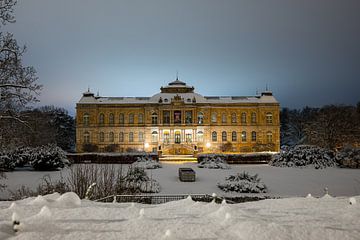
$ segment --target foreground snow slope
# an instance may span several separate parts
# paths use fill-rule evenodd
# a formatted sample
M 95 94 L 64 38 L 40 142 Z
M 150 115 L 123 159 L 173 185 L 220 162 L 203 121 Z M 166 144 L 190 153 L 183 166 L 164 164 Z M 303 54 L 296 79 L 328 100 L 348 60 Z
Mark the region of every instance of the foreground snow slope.
M 312 239 L 316 240 L 327 239 L 359 239 L 360 233 L 360 196 L 352 198 L 333 198 L 328 195 L 319 199 L 313 198 L 293 198 L 261 201 L 230 205 L 231 204 L 200 203 L 187 199 L 159 205 L 149 205 L 125 203 L 97 203 L 84 200 L 80 201 L 75 194 L 69 193 L 62 196 L 55 194 L 34 198 L 29 198 L 15 203 L 7 202 L 0 202 L 0 239 L 69 239 L 73 240 L 90 239 L 229 239 Z M 13 232 L 11 219 L 15 211 L 15 217 L 20 223 L 17 234 Z

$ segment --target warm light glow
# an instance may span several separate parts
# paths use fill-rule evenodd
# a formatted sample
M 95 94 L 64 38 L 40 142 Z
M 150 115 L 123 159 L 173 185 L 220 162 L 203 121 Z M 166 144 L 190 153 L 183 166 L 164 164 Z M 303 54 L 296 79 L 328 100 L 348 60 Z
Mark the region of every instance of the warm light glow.
M 209 148 L 211 147 L 211 145 L 208 141 L 208 143 L 206 143 L 206 147 Z
M 149 146 L 149 143 L 145 143 L 144 146 L 146 148 L 150 147 Z

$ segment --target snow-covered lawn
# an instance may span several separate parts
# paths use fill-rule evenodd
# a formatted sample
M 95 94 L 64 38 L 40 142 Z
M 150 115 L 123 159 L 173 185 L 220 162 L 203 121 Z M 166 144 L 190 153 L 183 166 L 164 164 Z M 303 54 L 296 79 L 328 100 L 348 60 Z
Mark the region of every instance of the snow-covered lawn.
M 146 170 L 151 177 L 158 181 L 161 186 L 161 190 L 160 194 L 178 194 L 201 193 L 210 194 L 214 192 L 221 196 L 230 193 L 225 193 L 217 187 L 217 182 L 223 182 L 228 175 L 246 171 L 253 175 L 257 173 L 268 188 L 268 193 L 263 194 L 267 196 L 283 197 L 296 196 L 306 196 L 309 192 L 314 196 L 322 196 L 324 193 L 324 188 L 328 187 L 330 194 L 334 196 L 349 196 L 360 195 L 360 169 L 349 169 L 335 168 L 317 169 L 307 168 L 303 169 L 295 168 L 282 168 L 265 165 L 231 165 L 231 169 L 214 169 L 198 168 L 196 163 L 177 164 L 163 163 L 163 167 L 158 169 Z M 6 173 L 7 179 L 5 182 L 10 190 L 18 189 L 22 185 L 35 188 L 40 183 L 43 176 L 49 174 L 52 179 L 59 179 L 61 174 L 66 179 L 69 169 L 55 172 L 17 171 Z M 192 167 L 196 172 L 196 182 L 180 182 L 178 178 L 178 167 Z M 0 198 L 5 199 L 8 195 L 8 191 L 0 192 Z
M 24 239 L 28 240 L 49 239 L 60 240 L 105 239 L 204 239 L 245 240 L 250 239 L 254 240 L 263 239 L 269 240 L 276 239 L 302 239 L 307 240 L 338 239 L 344 240 L 359 239 L 360 233 L 360 195 L 351 199 L 347 197 L 332 198 L 328 195 L 319 199 L 313 198 L 294 198 L 266 200 L 232 205 L 194 202 L 190 198 L 158 205 L 149 205 L 125 203 L 98 203 L 85 200 L 80 201 L 75 194 L 67 193 L 62 196 L 54 194 L 36 198 L 30 198 L 13 203 L 9 202 L 0 202 L 0 239 Z M 12 215 L 21 225 L 16 225 L 17 233 L 13 232 Z M 353 204 L 349 204 L 351 200 Z

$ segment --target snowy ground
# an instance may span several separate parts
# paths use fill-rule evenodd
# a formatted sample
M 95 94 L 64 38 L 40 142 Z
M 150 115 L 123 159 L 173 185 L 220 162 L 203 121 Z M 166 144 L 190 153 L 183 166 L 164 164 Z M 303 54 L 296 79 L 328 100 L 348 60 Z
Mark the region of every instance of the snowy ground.
M 194 202 L 190 199 L 181 200 L 158 205 L 148 205 L 124 203 L 97 203 L 84 200 L 80 201 L 75 194 L 68 193 L 61 196 L 54 194 L 43 197 L 29 198 L 15 203 L 7 202 L 0 202 L 0 239 L 24 239 L 28 240 L 37 239 L 70 240 L 95 239 L 198 239 L 254 240 L 263 239 L 269 240 L 276 239 L 302 239 L 306 240 L 339 239 L 344 240 L 359 239 L 360 233 L 360 195 L 351 199 L 347 197 L 339 198 L 333 198 L 328 195 L 318 199 L 314 198 L 292 198 L 260 201 L 232 205 Z M 16 226 L 19 232 L 13 233 L 12 216 L 21 224 Z M 351 200 L 358 203 L 348 204 Z
M 160 194 L 174 194 L 205 193 L 210 194 L 214 192 L 220 195 L 226 195 L 216 186 L 219 181 L 224 181 L 226 176 L 239 172 L 246 171 L 252 174 L 258 173 L 260 177 L 269 189 L 268 196 L 282 197 L 305 196 L 310 193 L 314 196 L 322 196 L 324 192 L 323 188 L 328 187 L 330 194 L 334 196 L 349 196 L 360 195 L 360 169 L 351 169 L 333 168 L 319 169 L 317 170 L 309 168 L 302 169 L 296 168 L 282 168 L 265 165 L 231 165 L 231 169 L 214 169 L 198 168 L 196 163 L 176 164 L 165 163 L 161 169 L 147 170 L 149 176 L 159 181 L 162 188 Z M 69 169 L 55 172 L 39 172 L 26 170 L 17 171 L 6 173 L 7 179 L 5 182 L 10 190 L 16 190 L 22 185 L 28 186 L 34 188 L 40 183 L 42 177 L 47 174 L 53 179 L 58 179 L 61 175 L 66 179 Z M 180 182 L 178 178 L 178 167 L 192 167 L 196 172 L 196 182 Z M 0 199 L 4 199 L 9 196 L 8 191 L 0 192 Z

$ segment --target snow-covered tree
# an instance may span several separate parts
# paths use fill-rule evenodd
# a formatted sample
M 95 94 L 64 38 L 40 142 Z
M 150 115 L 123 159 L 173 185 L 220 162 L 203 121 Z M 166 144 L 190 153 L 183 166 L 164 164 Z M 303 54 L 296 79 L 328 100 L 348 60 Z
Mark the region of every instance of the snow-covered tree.
M 19 124 L 28 125 L 22 118 L 20 111 L 26 108 L 28 104 L 38 101 L 36 97 L 39 93 L 42 87 L 41 85 L 37 84 L 37 78 L 35 69 L 30 66 L 24 66 L 22 62 L 22 57 L 26 50 L 26 46 L 20 47 L 13 35 L 14 34 L 8 33 L 0 32 L 0 130 L 0 140 L 2 143 L 6 142 L 13 132 L 14 128 L 11 123 L 15 121 Z M 0 20 L 1 24 L 12 23 L 16 21 L 13 15 L 13 8 L 16 4 L 16 0 L 0 0 Z

